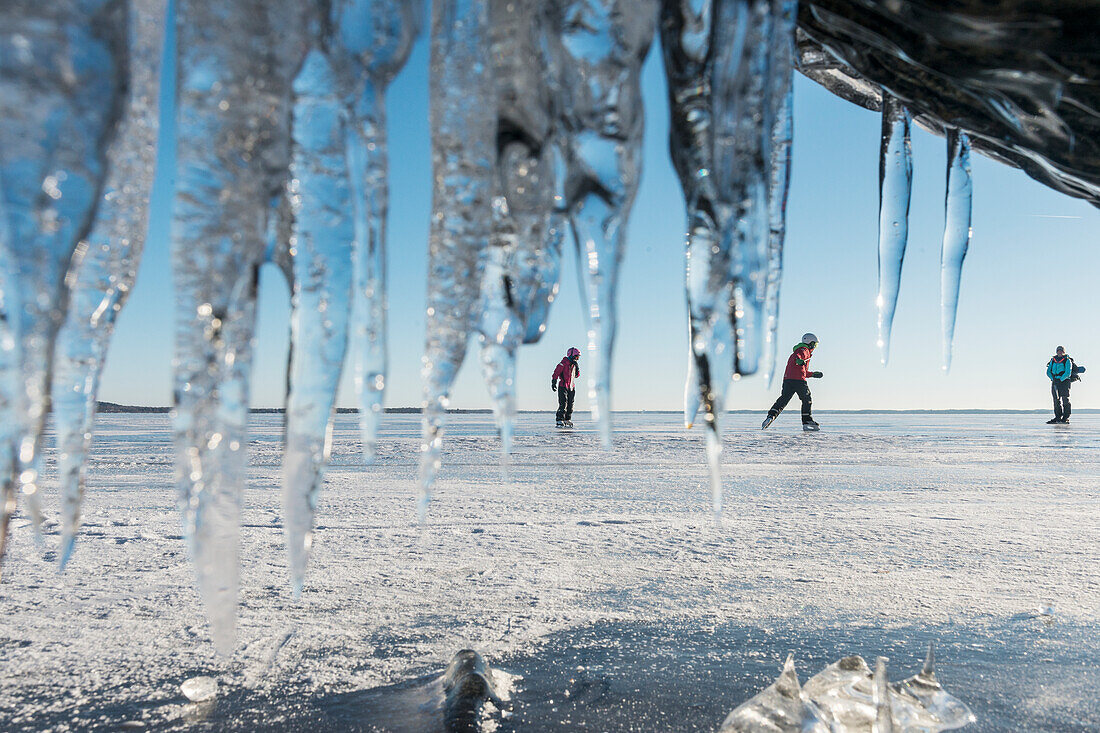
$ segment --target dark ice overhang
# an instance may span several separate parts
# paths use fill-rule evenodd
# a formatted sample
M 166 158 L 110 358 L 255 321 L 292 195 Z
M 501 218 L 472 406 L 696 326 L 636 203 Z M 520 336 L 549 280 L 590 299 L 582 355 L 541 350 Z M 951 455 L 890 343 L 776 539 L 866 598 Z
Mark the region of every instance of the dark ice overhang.
M 961 0 L 945 3 L 893 0 L 802 0 L 797 24 L 800 72 L 842 98 L 871 110 L 879 110 L 883 90 L 903 101 L 919 125 L 939 135 L 949 126 L 966 130 L 974 148 L 995 159 L 1017 167 L 1049 187 L 1100 206 L 1100 3 L 1095 0 Z

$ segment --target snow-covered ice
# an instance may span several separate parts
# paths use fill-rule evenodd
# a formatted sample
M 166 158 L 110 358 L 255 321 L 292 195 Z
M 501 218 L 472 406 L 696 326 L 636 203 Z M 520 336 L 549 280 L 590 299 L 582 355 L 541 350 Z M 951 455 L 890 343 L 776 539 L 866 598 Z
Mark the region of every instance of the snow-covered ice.
M 889 657 L 892 680 L 919 673 L 929 641 L 935 641 L 939 682 L 974 710 L 977 730 L 1094 730 L 1100 723 L 1100 513 L 1100 415 L 1075 414 L 1072 426 L 1047 426 L 1041 414 L 824 414 L 820 434 L 803 434 L 792 415 L 761 432 L 758 414 L 732 413 L 724 418 L 725 520 L 714 525 L 702 429 L 684 431 L 680 413 L 619 413 L 615 447 L 606 453 L 585 414 L 570 435 L 554 431 L 551 413 L 519 414 L 508 486 L 501 484 L 498 441 L 491 414 L 452 414 L 433 506 L 425 527 L 416 523 L 419 414 L 384 415 L 377 465 L 362 466 L 355 415 L 337 416 L 332 457 L 318 511 L 311 572 L 298 602 L 288 590 L 279 493 L 283 417 L 259 413 L 251 416 L 248 483 L 242 500 L 240 642 L 232 659 L 216 656 L 195 590 L 175 503 L 170 423 L 165 414 L 100 414 L 89 467 L 85 522 L 66 574 L 36 551 L 26 514 L 15 515 L 8 575 L 0 593 L 0 730 L 117 727 L 131 720 L 162 727 L 263 728 L 387 727 L 356 706 L 355 692 L 396 689 L 404 681 L 439 672 L 461 647 L 475 648 L 495 667 L 515 676 L 512 709 L 497 730 L 716 730 L 728 713 L 774 681 L 789 651 L 807 675 L 849 654 Z M 180 693 L 182 682 L 201 675 L 219 680 L 217 701 L 193 705 Z M 44 509 L 56 517 L 56 455 L 44 455 Z M 57 548 L 59 525 L 46 522 L 46 540 Z

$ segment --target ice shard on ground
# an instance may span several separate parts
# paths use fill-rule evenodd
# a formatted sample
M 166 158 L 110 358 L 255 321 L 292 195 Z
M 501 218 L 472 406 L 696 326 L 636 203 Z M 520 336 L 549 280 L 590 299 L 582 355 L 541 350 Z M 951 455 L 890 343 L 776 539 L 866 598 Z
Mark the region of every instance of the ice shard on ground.
M 478 321 L 482 371 L 489 391 L 505 455 L 510 451 L 515 408 L 515 358 L 518 345 L 538 341 L 545 329 L 549 306 L 556 296 L 561 256 L 561 237 L 550 237 L 549 226 L 555 191 L 553 124 L 546 56 L 543 52 L 547 20 L 544 4 L 535 0 L 490 0 L 491 54 L 496 106 L 493 191 L 490 244 L 483 283 Z
M 894 689 L 898 692 L 916 699 L 924 709 L 937 719 L 941 730 L 951 730 L 963 727 L 977 720 L 965 703 L 946 692 L 936 678 L 934 666 L 935 659 L 933 643 L 929 642 L 928 652 L 921 672 L 894 685 Z
M 558 85 L 561 134 L 565 172 L 553 230 L 563 236 L 567 225 L 576 244 L 589 356 L 588 399 L 604 447 L 610 447 L 611 361 L 616 328 L 616 294 L 620 264 L 625 250 L 626 225 L 641 173 L 641 147 L 644 119 L 640 80 L 641 67 L 653 38 L 657 16 L 658 0 L 564 0 L 554 4 L 548 40 L 553 67 L 552 75 Z
M 50 376 L 56 339 L 69 299 L 64 279 L 75 246 L 89 233 L 106 174 L 105 148 L 111 143 L 128 83 L 127 4 L 121 0 L 96 0 L 41 3 L 21 0 L 0 5 L 0 162 L 0 259 L 4 262 L 0 314 L 0 563 L 6 548 L 10 517 L 15 512 L 17 492 L 23 494 L 37 534 L 41 516 L 38 493 L 41 437 L 49 409 Z
M 489 240 L 494 159 L 495 109 L 489 49 L 489 0 L 440 0 L 432 5 L 431 53 L 429 82 L 433 177 L 432 219 L 429 237 L 428 294 L 425 354 L 423 358 L 424 404 L 421 453 L 419 514 L 423 520 L 441 461 L 442 440 L 451 387 L 465 356 L 469 338 L 476 328 L 486 250 Z
M 213 0 L 180 0 L 177 11 L 177 174 L 172 226 L 173 265 L 176 302 L 176 360 L 174 412 L 178 492 L 184 527 L 216 648 L 227 654 L 234 645 L 238 586 L 240 503 L 245 480 L 251 349 L 255 326 L 258 269 L 266 254 L 272 203 L 285 187 L 290 151 L 291 85 L 307 50 L 308 8 L 291 0 L 226 2 Z
M 967 253 L 971 237 L 972 186 L 969 138 L 965 132 L 950 128 L 947 133 L 947 165 L 945 203 L 945 222 L 941 253 L 941 310 L 943 365 L 945 371 L 950 369 L 963 263 Z
M 813 703 L 803 697 L 795 669 L 792 655 L 788 655 L 781 674 L 773 684 L 733 710 L 727 717 L 720 728 L 718 733 L 829 733 L 831 728 Z
M 884 93 L 882 103 L 882 117 L 879 182 L 878 293 L 876 303 L 878 311 L 878 344 L 883 365 L 888 361 L 892 326 L 898 295 L 902 268 L 908 236 L 908 219 L 912 179 L 912 155 L 910 139 L 910 113 L 899 100 Z
M 92 436 L 100 378 L 115 323 L 135 282 L 147 231 L 149 199 L 153 183 L 157 146 L 161 64 L 166 26 L 166 0 L 131 0 L 128 36 L 130 67 L 129 96 L 107 157 L 110 166 L 90 233 L 76 248 L 66 278 L 70 291 L 69 309 L 56 341 L 52 391 L 60 487 L 62 540 L 58 563 L 63 569 L 71 555 L 80 521 L 80 512 L 85 483 L 85 464 Z

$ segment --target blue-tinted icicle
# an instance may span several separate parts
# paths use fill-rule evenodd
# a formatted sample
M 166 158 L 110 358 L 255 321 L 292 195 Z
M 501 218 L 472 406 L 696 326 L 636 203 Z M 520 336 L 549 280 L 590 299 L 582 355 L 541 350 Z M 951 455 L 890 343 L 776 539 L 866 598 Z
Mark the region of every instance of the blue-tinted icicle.
M 296 596 L 301 590 L 312 541 L 313 521 L 323 470 L 330 456 L 332 413 L 347 345 L 348 307 L 351 300 L 353 225 L 351 217 L 351 193 L 345 148 L 348 120 L 341 103 L 333 71 L 325 54 L 316 48 L 309 53 L 294 83 L 293 150 L 289 191 L 294 221 L 290 248 L 293 274 L 290 359 L 286 408 L 286 445 L 283 466 L 283 521 L 288 550 L 292 588 Z
M 50 375 L 56 335 L 62 324 L 68 297 L 64 279 L 74 248 L 90 229 L 107 170 L 104 158 L 123 105 L 118 103 L 128 83 L 127 32 L 129 8 L 117 0 L 95 0 L 79 3 L 0 3 L 0 104 L 0 257 L 4 264 L 0 308 L 0 562 L 6 548 L 10 518 L 16 509 L 16 494 L 23 494 L 37 534 L 41 518 L 38 490 L 41 437 L 49 409 Z
M 873 733 L 894 733 L 895 727 L 891 710 L 890 689 L 887 676 L 887 657 L 878 656 L 876 660 L 876 664 L 872 679 L 872 702 L 874 706 L 874 721 L 871 729 Z
M 910 114 L 900 101 L 884 93 L 882 105 L 882 116 L 879 185 L 878 293 L 876 303 L 878 310 L 878 345 L 883 365 L 887 363 L 889 355 L 891 327 L 895 312 L 908 233 L 908 221 L 912 176 L 912 157 L 910 139 Z
M 108 346 L 116 321 L 135 282 L 147 231 L 149 197 L 154 177 L 158 124 L 161 63 L 166 25 L 166 0 L 131 0 L 129 24 L 130 96 L 107 156 L 111 164 L 90 235 L 77 246 L 66 278 L 71 290 L 69 309 L 57 337 L 51 401 L 55 424 L 60 487 L 62 536 L 59 565 L 63 570 L 71 555 L 80 521 L 80 511 L 85 485 L 86 459 L 92 436 L 98 390 Z
M 432 5 L 431 54 L 429 81 L 433 174 L 432 218 L 429 239 L 428 294 L 425 356 L 423 360 L 424 402 L 420 472 L 419 514 L 423 522 L 441 460 L 442 439 L 451 387 L 465 356 L 469 337 L 476 327 L 486 248 L 489 240 L 494 159 L 495 108 L 489 51 L 489 0 L 439 0 Z
M 422 24 L 422 2 L 418 0 L 341 0 L 332 4 L 332 23 L 335 32 L 330 45 L 330 59 L 337 72 L 349 117 L 346 143 L 352 193 L 355 236 L 353 247 L 353 290 L 350 340 L 351 364 L 359 411 L 360 432 L 365 462 L 373 462 L 376 453 L 377 435 L 382 415 L 387 367 L 386 218 L 388 207 L 388 162 L 385 91 L 388 85 L 405 64 Z
M 588 400 L 604 448 L 611 446 L 611 361 L 616 329 L 616 296 L 619 268 L 625 249 L 626 226 L 641 172 L 641 149 L 644 115 L 640 85 L 640 70 L 654 34 L 658 0 L 563 0 L 555 10 L 555 27 L 549 36 L 555 78 L 560 86 L 565 172 L 563 201 L 559 203 L 558 216 L 568 220 L 576 246 L 587 334 L 588 356 Z M 564 221 L 554 224 L 554 231 L 564 234 Z
M 684 409 L 684 427 L 691 430 L 702 404 L 702 395 L 699 382 L 698 371 L 694 354 L 689 346 L 688 358 L 687 375 L 685 382 Z
M 307 49 L 308 10 L 293 0 L 178 0 L 177 169 L 172 228 L 173 263 L 176 303 L 175 434 L 178 490 L 184 528 L 216 648 L 228 654 L 234 646 L 239 575 L 239 532 L 242 489 L 245 483 L 251 349 L 255 325 L 258 268 L 266 256 L 271 204 L 285 185 L 290 152 L 291 85 Z
M 967 253 L 971 236 L 972 182 L 969 139 L 965 132 L 950 128 L 947 133 L 948 162 L 945 201 L 945 225 L 941 253 L 941 308 L 943 367 L 945 371 L 950 369 L 963 263 Z
M 300 593 L 313 541 L 314 517 L 324 469 L 330 456 L 333 410 L 349 341 L 353 337 L 355 375 L 365 456 L 372 459 L 385 379 L 385 339 L 384 224 L 387 180 L 383 93 L 386 85 L 404 62 L 419 26 L 418 9 L 411 0 L 344 0 L 331 4 L 327 32 L 317 38 L 294 83 L 293 151 L 289 189 L 292 218 L 291 254 L 292 278 L 291 356 L 288 384 L 283 488 L 285 525 L 293 593 Z M 356 328 L 350 333 L 349 314 Z

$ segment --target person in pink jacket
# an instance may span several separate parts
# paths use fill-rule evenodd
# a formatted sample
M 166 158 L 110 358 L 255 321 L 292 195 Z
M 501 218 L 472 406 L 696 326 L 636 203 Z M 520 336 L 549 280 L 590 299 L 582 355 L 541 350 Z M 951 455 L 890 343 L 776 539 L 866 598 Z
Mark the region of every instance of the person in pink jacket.
M 575 347 L 570 347 L 567 352 L 566 356 L 557 364 L 552 374 L 551 387 L 558 395 L 558 408 L 556 414 L 556 426 L 560 428 L 565 427 L 573 427 L 571 420 L 575 395 L 574 377 L 579 377 L 580 373 L 577 363 L 580 356 L 580 350 Z

